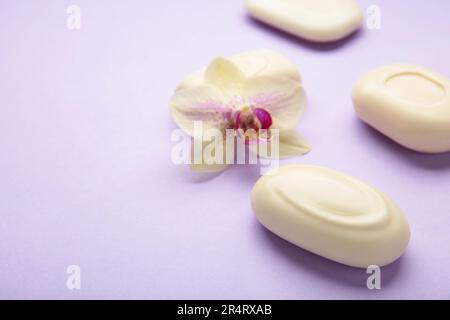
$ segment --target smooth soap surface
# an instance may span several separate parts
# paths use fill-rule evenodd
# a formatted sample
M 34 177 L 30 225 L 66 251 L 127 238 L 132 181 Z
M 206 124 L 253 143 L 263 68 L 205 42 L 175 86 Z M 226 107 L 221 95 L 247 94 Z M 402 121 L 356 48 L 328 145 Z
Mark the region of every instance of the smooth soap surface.
M 299 72 L 297 66 L 284 56 L 274 51 L 266 49 L 262 49 L 240 53 L 227 58 L 232 62 L 249 78 L 255 76 L 274 76 L 287 77 L 301 82 L 301 77 Z M 204 77 L 205 69 L 197 70 L 188 76 L 177 85 L 177 90 L 185 89 L 190 87 L 194 87 L 203 83 L 204 83 Z
M 363 20 L 363 15 L 361 10 L 354 0 L 245 0 L 246 7 L 251 16 L 270 25 L 292 34 L 311 41 L 324 42 L 335 41 L 345 37 L 358 29 Z
M 397 206 L 386 196 L 370 186 L 345 174 L 326 168 L 308 165 L 288 165 L 271 171 L 259 179 L 251 192 L 251 201 L 254 212 L 261 223 L 268 229 L 282 238 L 309 251 L 324 257 L 350 266 L 365 268 L 371 265 L 384 266 L 394 261 L 402 255 L 409 241 L 410 233 L 407 221 Z
M 358 115 L 363 121 L 405 147 L 418 151 L 428 153 L 440 153 L 450 151 L 450 83 L 449 79 L 421 66 L 409 65 L 387 65 L 368 72 L 355 85 L 353 89 L 353 104 Z

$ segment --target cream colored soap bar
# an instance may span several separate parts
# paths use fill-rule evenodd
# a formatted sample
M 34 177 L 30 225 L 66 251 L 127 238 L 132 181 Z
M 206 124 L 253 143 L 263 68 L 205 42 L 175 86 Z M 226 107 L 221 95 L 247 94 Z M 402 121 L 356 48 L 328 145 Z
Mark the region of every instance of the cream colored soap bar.
M 362 182 L 349 176 L 327 168 L 305 165 L 288 165 L 270 172 L 260 178 L 252 190 L 251 199 L 253 210 L 262 224 L 268 229 L 284 239 L 305 249 L 329 259 L 351 266 L 365 268 L 371 265 L 383 266 L 392 262 L 402 255 L 409 241 L 410 234 L 407 221 L 399 209 L 388 197 Z
M 246 0 L 245 2 L 248 12 L 255 18 L 282 30 L 308 40 L 320 42 L 324 42 L 335 41 L 345 37 L 358 29 L 363 20 L 363 15 L 361 10 L 354 0 Z
M 411 65 L 387 65 L 371 71 L 362 77 L 355 85 L 353 91 L 353 103 L 358 116 L 365 122 L 405 147 L 421 152 L 432 153 L 438 153 L 450 151 L 450 83 L 449 79 L 423 67 Z
M 271 76 L 276 77 L 278 76 L 283 77 L 283 76 L 300 81 L 301 79 L 297 66 L 281 54 L 267 49 L 262 49 L 258 50 L 245 52 L 229 57 L 229 60 L 235 64 L 240 70 L 244 72 L 245 76 L 249 78 L 255 76 Z M 177 90 L 193 87 L 204 83 L 204 77 L 205 69 L 201 69 L 193 73 L 179 83 Z

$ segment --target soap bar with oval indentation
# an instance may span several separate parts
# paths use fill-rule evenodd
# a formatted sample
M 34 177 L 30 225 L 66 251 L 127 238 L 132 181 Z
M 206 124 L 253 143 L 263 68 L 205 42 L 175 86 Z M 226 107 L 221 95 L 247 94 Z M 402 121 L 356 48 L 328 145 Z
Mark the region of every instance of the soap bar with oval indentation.
M 251 192 L 251 201 L 253 209 L 260 222 L 268 229 L 286 240 L 318 255 L 351 266 L 365 268 L 371 265 L 384 266 L 396 260 L 404 251 L 409 241 L 410 233 L 407 221 L 397 206 L 385 195 L 366 184 L 345 174 L 326 168 L 308 165 L 288 165 L 271 171 L 259 179 Z
M 354 0 L 246 0 L 245 2 L 248 12 L 255 18 L 282 30 L 305 39 L 312 41 L 322 42 L 335 41 L 345 37 L 358 29 L 363 20 L 363 15 L 361 10 Z
M 353 89 L 353 104 L 358 115 L 363 121 L 405 147 L 421 152 L 432 153 L 450 152 L 450 83 L 449 79 L 423 67 L 411 65 L 388 65 L 376 69 L 363 76 L 356 84 Z

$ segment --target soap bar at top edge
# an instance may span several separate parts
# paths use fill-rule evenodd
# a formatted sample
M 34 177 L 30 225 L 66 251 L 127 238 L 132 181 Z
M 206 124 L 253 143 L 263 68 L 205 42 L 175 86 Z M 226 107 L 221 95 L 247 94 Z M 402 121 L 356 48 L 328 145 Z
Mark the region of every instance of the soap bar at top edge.
M 257 19 L 282 30 L 305 39 L 318 42 L 327 42 L 339 40 L 349 35 L 361 26 L 363 19 L 362 9 L 356 4 L 354 0 L 246 0 L 245 4 L 250 15 Z
M 409 241 L 410 235 L 408 223 L 399 209 L 388 197 L 366 184 L 345 174 L 330 169 L 308 165 L 287 165 L 271 171 L 259 179 L 251 192 L 251 201 L 254 212 L 261 223 L 268 229 L 282 238 L 309 251 L 324 257 L 350 266 L 365 268 L 371 265 L 384 266 L 394 261 L 402 255 Z
M 246 77 L 259 76 L 274 76 L 287 77 L 297 81 L 301 81 L 301 77 L 299 72 L 297 66 L 284 56 L 274 51 L 266 49 L 262 49 L 258 50 L 250 51 L 234 55 L 228 58 L 231 62 L 235 63 L 238 68 L 243 72 Z M 192 73 L 179 83 L 176 90 L 179 90 L 197 86 L 202 84 L 204 80 L 204 76 L 205 68 Z
M 365 122 L 400 144 L 413 150 L 428 153 L 440 153 L 450 151 L 450 83 L 449 79 L 421 66 L 397 64 L 379 67 L 365 74 L 355 85 L 353 89 L 353 102 L 356 113 Z

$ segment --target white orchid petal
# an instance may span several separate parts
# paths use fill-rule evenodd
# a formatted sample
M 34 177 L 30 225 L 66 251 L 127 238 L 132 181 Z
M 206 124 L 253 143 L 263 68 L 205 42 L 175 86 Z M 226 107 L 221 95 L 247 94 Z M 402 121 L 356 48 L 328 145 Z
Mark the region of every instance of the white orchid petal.
M 300 134 L 294 130 L 290 131 L 280 131 L 279 148 L 280 158 L 284 158 L 298 156 L 303 155 L 307 153 L 311 150 L 308 144 L 304 138 Z
M 199 172 L 210 173 L 215 172 L 219 172 L 224 170 L 229 166 L 226 163 L 226 154 L 225 156 L 226 149 L 223 141 L 220 141 L 220 144 L 214 144 L 214 141 L 210 141 L 198 140 L 192 139 L 191 147 L 190 162 L 190 167 L 192 171 Z M 222 148 L 222 150 L 215 151 L 215 147 Z M 198 152 L 197 154 L 195 148 L 199 146 Z M 219 154 L 218 158 L 215 156 L 217 151 Z
M 187 133 L 192 136 L 194 135 L 194 122 L 201 121 L 203 130 L 206 130 L 210 128 L 221 128 L 225 126 L 231 114 L 231 108 L 224 103 L 224 96 L 218 89 L 210 85 L 200 85 L 193 88 L 176 91 L 170 102 L 170 110 L 173 118 L 179 127 Z
M 244 87 L 244 97 L 247 103 L 266 109 L 271 114 L 272 118 L 278 122 L 278 128 L 290 130 L 295 128 L 303 113 L 306 108 L 306 96 L 303 88 L 300 82 L 287 77 L 278 77 L 260 76 L 248 79 Z
M 258 145 L 258 148 L 251 148 L 250 150 L 257 153 L 259 157 L 265 158 L 280 159 L 294 157 L 303 155 L 307 153 L 311 150 L 308 144 L 305 140 L 299 133 L 294 130 L 289 131 L 280 131 L 276 134 L 277 138 L 275 140 L 275 135 L 272 131 L 272 139 L 267 140 L 267 144 L 263 142 Z M 278 148 L 276 148 L 271 144 L 278 140 Z
M 202 172 L 206 173 L 219 172 L 223 171 L 229 166 L 225 164 L 211 164 L 211 165 L 204 163 L 200 163 L 202 164 L 190 164 L 190 169 L 195 172 Z
M 234 63 L 229 60 L 222 58 L 215 58 L 209 65 L 206 70 L 204 75 L 206 82 L 215 86 L 221 90 L 228 100 L 232 101 L 241 98 L 243 93 L 243 89 L 245 78 L 244 74 Z

